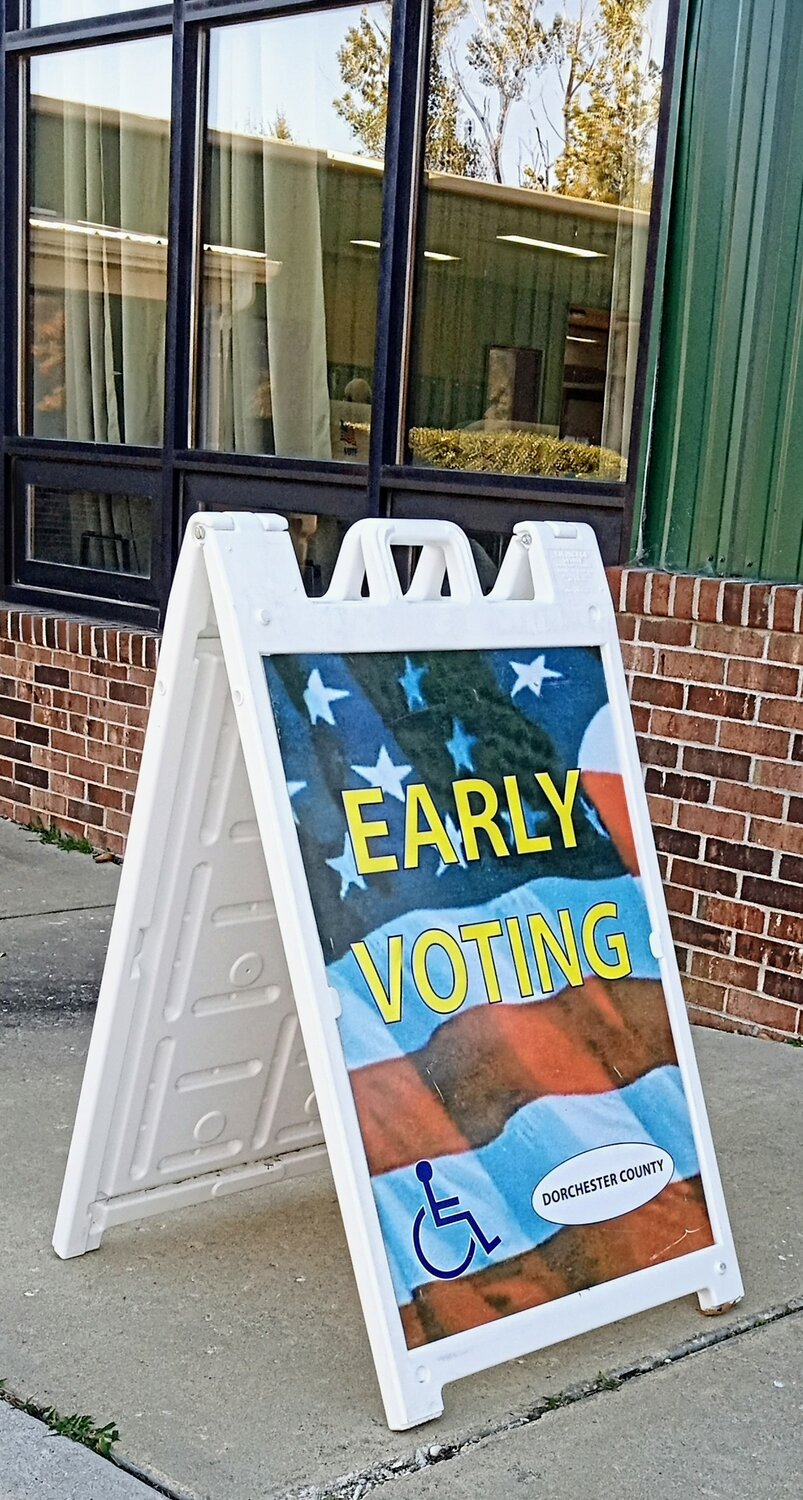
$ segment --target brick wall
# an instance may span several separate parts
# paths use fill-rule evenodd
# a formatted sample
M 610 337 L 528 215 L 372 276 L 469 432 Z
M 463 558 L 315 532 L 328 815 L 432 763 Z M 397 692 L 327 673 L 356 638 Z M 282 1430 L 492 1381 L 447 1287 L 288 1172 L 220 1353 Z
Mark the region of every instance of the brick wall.
M 116 854 L 123 854 L 140 760 L 158 650 L 157 636 L 8 610 L 0 610 L 0 814 L 26 825 L 53 826 Z
M 714 1026 L 776 1036 L 803 1036 L 803 710 L 801 706 L 803 588 L 740 583 L 615 568 L 610 574 L 651 813 L 686 996 L 692 1019 Z M 59 828 L 118 854 L 124 849 L 159 646 L 155 636 L 0 609 L 0 817 Z
M 803 588 L 733 582 L 633 570 L 611 571 L 611 578 L 645 782 L 687 1003 L 693 1020 L 732 1030 L 762 1031 L 775 1036 L 803 1036 L 803 709 L 801 705 Z

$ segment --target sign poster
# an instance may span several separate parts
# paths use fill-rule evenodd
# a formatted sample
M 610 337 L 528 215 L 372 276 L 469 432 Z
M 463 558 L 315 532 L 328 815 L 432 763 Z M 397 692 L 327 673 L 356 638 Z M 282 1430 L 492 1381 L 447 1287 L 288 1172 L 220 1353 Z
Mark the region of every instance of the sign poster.
M 265 655 L 265 672 L 327 976 L 341 1003 L 340 1034 L 407 1347 L 418 1347 L 713 1245 L 691 1120 L 674 1046 L 635 851 L 599 647 Z

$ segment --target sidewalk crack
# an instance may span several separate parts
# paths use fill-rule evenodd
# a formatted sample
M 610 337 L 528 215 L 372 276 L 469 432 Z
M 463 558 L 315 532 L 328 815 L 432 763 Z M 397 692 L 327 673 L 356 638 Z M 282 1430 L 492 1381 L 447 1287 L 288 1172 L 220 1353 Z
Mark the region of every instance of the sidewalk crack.
M 595 1379 L 568 1387 L 564 1390 L 541 1398 L 531 1407 L 455 1441 L 419 1447 L 411 1454 L 385 1463 L 380 1462 L 364 1470 L 347 1474 L 327 1483 L 290 1488 L 274 1496 L 274 1500 L 362 1500 L 389 1481 L 416 1474 L 469 1452 L 484 1442 L 530 1426 L 553 1412 L 587 1400 L 601 1392 L 618 1390 L 625 1384 L 682 1361 L 694 1355 L 727 1343 L 755 1330 L 803 1312 L 803 1295 L 780 1305 L 735 1320 L 722 1327 L 710 1328 L 670 1349 L 647 1356 L 636 1362 L 598 1375 Z

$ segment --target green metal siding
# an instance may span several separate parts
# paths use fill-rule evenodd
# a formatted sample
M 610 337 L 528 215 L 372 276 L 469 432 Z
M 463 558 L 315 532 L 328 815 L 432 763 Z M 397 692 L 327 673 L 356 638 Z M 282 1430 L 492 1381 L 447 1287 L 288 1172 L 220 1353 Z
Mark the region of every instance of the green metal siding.
M 800 0 L 691 0 L 669 234 L 664 305 L 643 530 L 645 559 L 671 568 L 788 581 L 803 577 L 803 112 L 803 5 Z

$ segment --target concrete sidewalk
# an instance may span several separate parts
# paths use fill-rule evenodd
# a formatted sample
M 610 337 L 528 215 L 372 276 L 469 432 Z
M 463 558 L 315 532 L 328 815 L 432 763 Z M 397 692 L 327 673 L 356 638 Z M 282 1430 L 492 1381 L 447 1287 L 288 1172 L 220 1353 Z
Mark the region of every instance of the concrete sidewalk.
M 678 1302 L 447 1387 L 445 1417 L 415 1433 L 389 1434 L 385 1424 L 329 1173 L 110 1230 L 99 1251 L 66 1263 L 55 1258 L 50 1240 L 89 1033 L 87 1002 L 98 980 L 116 869 L 31 843 L 31 837 L 0 823 L 0 878 L 17 872 L 16 912 L 0 922 L 0 995 L 9 958 L 17 974 L 0 1038 L 0 1197 L 4 1209 L 0 1275 L 0 1376 L 14 1394 L 119 1426 L 118 1458 L 174 1495 L 216 1500 L 382 1495 L 391 1500 L 549 1494 L 553 1499 L 699 1495 L 737 1500 L 778 1500 L 803 1494 L 800 1441 L 803 1355 L 803 1108 L 803 1049 L 700 1030 L 694 1035 L 747 1292 L 743 1305 L 721 1319 L 701 1319 L 694 1300 Z M 77 1488 L 46 1489 L 18 1467 L 11 1484 L 0 1463 L 0 1500 L 128 1499 L 128 1492 L 102 1488 L 97 1473 L 119 1482 L 120 1473 L 91 1454 L 74 1449 L 93 1469 Z M 31 957 L 49 952 L 47 983 L 24 984 L 27 943 Z M 72 1000 L 61 1007 L 60 951 Z M 595 1395 L 601 1371 L 623 1382 Z M 15 937 L 15 921 L 32 922 L 23 942 Z M 94 928 L 79 925 L 87 910 L 100 914 Z

